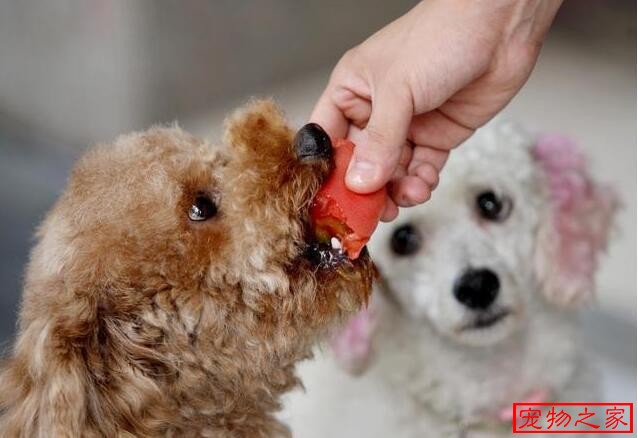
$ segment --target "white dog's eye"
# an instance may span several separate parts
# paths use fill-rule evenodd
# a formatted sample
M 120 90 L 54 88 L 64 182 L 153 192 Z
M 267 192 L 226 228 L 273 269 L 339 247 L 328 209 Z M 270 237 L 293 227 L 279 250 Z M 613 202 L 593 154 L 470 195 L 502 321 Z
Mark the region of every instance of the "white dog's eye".
M 479 194 L 476 199 L 477 208 L 481 217 L 487 220 L 499 222 L 504 221 L 510 215 L 512 208 L 512 202 L 509 197 L 504 196 L 500 197 L 492 191 L 487 191 Z
M 189 219 L 193 221 L 204 221 L 216 215 L 217 213 L 217 208 L 214 202 L 208 196 L 202 195 L 198 195 L 189 209 L 188 214 Z
M 391 239 L 391 247 L 394 253 L 401 256 L 411 255 L 417 252 L 421 248 L 422 242 L 421 236 L 417 229 L 409 224 L 407 224 L 395 229 Z

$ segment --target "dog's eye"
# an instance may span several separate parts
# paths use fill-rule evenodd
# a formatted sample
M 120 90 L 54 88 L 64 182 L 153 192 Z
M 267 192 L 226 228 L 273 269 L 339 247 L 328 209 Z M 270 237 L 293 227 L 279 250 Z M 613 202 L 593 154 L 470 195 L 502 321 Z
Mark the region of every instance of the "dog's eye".
M 411 255 L 415 253 L 420 249 L 422 242 L 421 236 L 417 229 L 411 225 L 404 225 L 396 229 L 393 234 L 391 240 L 391 247 L 394 253 L 401 256 Z
M 189 219 L 193 221 L 204 221 L 211 218 L 217 214 L 217 207 L 213 201 L 208 196 L 202 195 L 198 195 L 189 209 L 188 214 Z
M 504 221 L 510 214 L 512 207 L 512 202 L 507 196 L 499 197 L 492 191 L 487 191 L 479 194 L 476 199 L 477 208 L 481 217 L 487 220 L 499 222 Z

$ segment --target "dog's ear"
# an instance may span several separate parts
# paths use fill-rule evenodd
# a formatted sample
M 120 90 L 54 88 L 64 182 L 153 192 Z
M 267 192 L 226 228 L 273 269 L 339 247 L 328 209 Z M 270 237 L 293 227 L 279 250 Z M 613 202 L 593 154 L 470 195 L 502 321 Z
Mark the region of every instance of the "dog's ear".
M 364 372 L 369 364 L 373 354 L 372 345 L 372 341 L 377 322 L 376 314 L 371 303 L 370 307 L 364 309 L 349 319 L 346 325 L 338 332 L 333 337 L 330 344 L 336 360 L 341 367 L 353 375 L 358 375 Z
M 8 436 L 81 436 L 89 391 L 85 385 L 88 380 L 86 369 L 82 363 L 81 349 L 76 346 L 67 346 L 59 342 L 57 330 L 66 327 L 65 323 L 80 319 L 80 308 L 69 309 L 67 319 L 47 314 L 51 310 L 42 308 L 37 316 L 29 315 L 28 321 L 23 320 L 21 330 L 11 357 L 4 361 L 0 376 L 0 429 Z M 46 288 L 48 294 L 63 295 L 65 284 L 61 281 L 44 281 L 39 287 Z M 34 292 L 27 290 L 27 294 Z
M 597 268 L 599 253 L 605 249 L 614 214 L 619 204 L 616 193 L 608 187 L 595 183 L 587 170 L 584 154 L 573 141 L 558 135 L 545 135 L 540 137 L 532 150 L 533 156 L 540 168 L 545 179 L 549 200 L 549 207 L 541 220 L 537 242 L 537 248 L 534 262 L 537 275 L 542 284 L 542 288 L 549 301 L 559 305 L 575 305 L 588 302 L 592 298 L 595 286 L 595 273 Z

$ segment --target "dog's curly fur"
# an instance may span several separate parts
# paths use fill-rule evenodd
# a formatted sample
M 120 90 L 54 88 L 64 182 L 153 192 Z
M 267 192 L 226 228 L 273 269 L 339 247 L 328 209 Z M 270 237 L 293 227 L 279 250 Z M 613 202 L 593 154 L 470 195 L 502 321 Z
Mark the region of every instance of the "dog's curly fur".
M 334 269 L 320 269 L 302 255 L 306 241 L 308 205 L 330 168 L 329 159 L 298 160 L 292 142 L 293 133 L 272 101 L 256 101 L 229 119 L 225 149 L 214 147 L 172 126 L 119 137 L 114 144 L 100 146 L 89 152 L 74 169 L 67 188 L 42 225 L 27 271 L 16 346 L 0 373 L 0 429 L 6 437 L 239 436 L 260 437 L 289 433 L 272 415 L 280 408 L 279 395 L 298 384 L 293 364 L 309 355 L 314 341 L 368 299 L 374 269 L 367 255 Z M 187 212 L 195 196 L 203 193 L 215 200 L 220 212 L 210 220 L 199 224 L 188 220 Z

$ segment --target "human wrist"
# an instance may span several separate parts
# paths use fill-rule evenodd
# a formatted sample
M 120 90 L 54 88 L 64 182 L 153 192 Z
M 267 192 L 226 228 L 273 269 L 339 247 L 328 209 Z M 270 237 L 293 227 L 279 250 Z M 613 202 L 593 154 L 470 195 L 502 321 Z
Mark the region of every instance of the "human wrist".
M 508 33 L 509 39 L 536 46 L 541 46 L 545 36 L 551 25 L 558 10 L 562 4 L 563 0 L 524 0 L 516 2 L 516 7 L 513 13 L 512 19 Z

